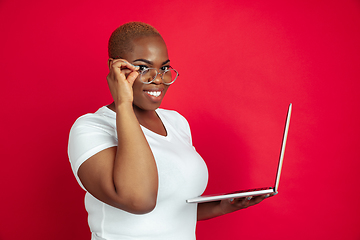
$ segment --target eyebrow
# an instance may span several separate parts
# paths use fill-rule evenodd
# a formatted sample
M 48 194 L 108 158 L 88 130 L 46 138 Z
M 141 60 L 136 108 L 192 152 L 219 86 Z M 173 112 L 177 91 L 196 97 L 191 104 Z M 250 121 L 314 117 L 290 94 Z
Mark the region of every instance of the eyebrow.
M 150 65 L 153 65 L 153 62 L 146 59 L 137 59 L 132 62 L 134 62 L 141 61 L 146 63 Z M 170 60 L 169 59 L 165 61 L 161 64 L 164 65 L 170 62 Z

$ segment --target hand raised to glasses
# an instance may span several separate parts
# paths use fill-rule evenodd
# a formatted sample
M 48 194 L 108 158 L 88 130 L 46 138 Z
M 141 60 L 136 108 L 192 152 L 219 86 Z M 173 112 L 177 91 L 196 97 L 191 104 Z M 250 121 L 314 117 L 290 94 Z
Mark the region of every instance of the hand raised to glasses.
M 107 80 L 110 91 L 112 96 L 114 100 L 115 106 L 119 105 L 120 103 L 129 102 L 133 103 L 133 92 L 132 87 L 135 81 L 139 74 L 137 71 L 140 68 L 131 64 L 127 61 L 123 59 L 114 59 L 110 58 L 108 62 L 109 69 L 109 73 L 107 76 Z

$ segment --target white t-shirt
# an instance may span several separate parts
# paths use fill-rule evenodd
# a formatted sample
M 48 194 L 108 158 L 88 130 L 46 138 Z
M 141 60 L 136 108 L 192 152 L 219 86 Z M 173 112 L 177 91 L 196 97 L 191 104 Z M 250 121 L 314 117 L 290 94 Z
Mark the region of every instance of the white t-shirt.
M 157 134 L 142 126 L 141 127 L 154 155 L 158 170 L 159 182 L 157 203 L 155 208 L 151 213 L 137 215 L 115 208 L 100 201 L 87 192 L 85 196 L 85 206 L 88 213 L 88 221 L 93 240 L 98 239 L 117 240 L 121 239 L 172 240 L 186 240 L 195 239 L 195 228 L 197 220 L 197 204 L 186 203 L 186 199 L 197 197 L 203 193 L 207 185 L 208 175 L 206 164 L 192 145 L 191 133 L 187 120 L 177 112 L 163 109 L 156 109 L 157 113 L 166 128 L 167 136 Z M 103 107 L 93 114 L 87 114 L 77 119 L 71 129 L 69 138 L 68 153 L 73 172 L 80 186 L 85 189 L 78 178 L 77 171 L 82 163 L 95 154 L 109 147 L 117 146 L 116 113 L 107 107 Z

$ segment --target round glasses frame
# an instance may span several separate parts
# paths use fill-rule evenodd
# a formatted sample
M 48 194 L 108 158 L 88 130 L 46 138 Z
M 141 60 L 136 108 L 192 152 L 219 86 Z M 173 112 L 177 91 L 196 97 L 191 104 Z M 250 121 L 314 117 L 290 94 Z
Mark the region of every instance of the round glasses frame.
M 139 74 L 140 81 L 144 84 L 149 84 L 153 83 L 158 75 L 160 75 L 162 82 L 166 85 L 170 85 L 175 82 L 175 81 L 179 75 L 178 71 L 172 68 L 161 72 L 157 72 L 159 71 L 155 68 L 147 68 L 143 70 L 138 70 Z M 151 81 L 142 81 L 142 79 L 141 79 L 145 73 L 151 70 L 155 70 L 155 75 L 152 79 Z M 169 83 L 165 82 L 164 79 L 164 74 L 171 71 L 175 71 L 173 72 L 177 74 L 176 75 L 175 78 Z

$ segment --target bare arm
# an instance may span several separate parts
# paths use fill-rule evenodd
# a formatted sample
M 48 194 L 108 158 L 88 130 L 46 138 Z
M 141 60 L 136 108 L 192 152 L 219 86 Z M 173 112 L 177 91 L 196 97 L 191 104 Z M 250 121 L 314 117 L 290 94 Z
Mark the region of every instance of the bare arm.
M 94 196 L 100 200 L 110 205 L 132 213 L 139 214 L 150 212 L 155 206 L 157 197 L 158 183 L 158 177 L 156 165 L 153 155 L 134 113 L 132 106 L 132 85 L 137 76 L 134 66 L 122 60 L 109 60 L 109 66 L 110 72 L 107 78 L 110 90 L 115 103 L 118 141 L 118 146 L 104 150 L 91 157 L 82 164 L 78 171 L 78 175 L 85 188 Z M 122 70 L 125 69 L 129 72 L 126 77 Z

